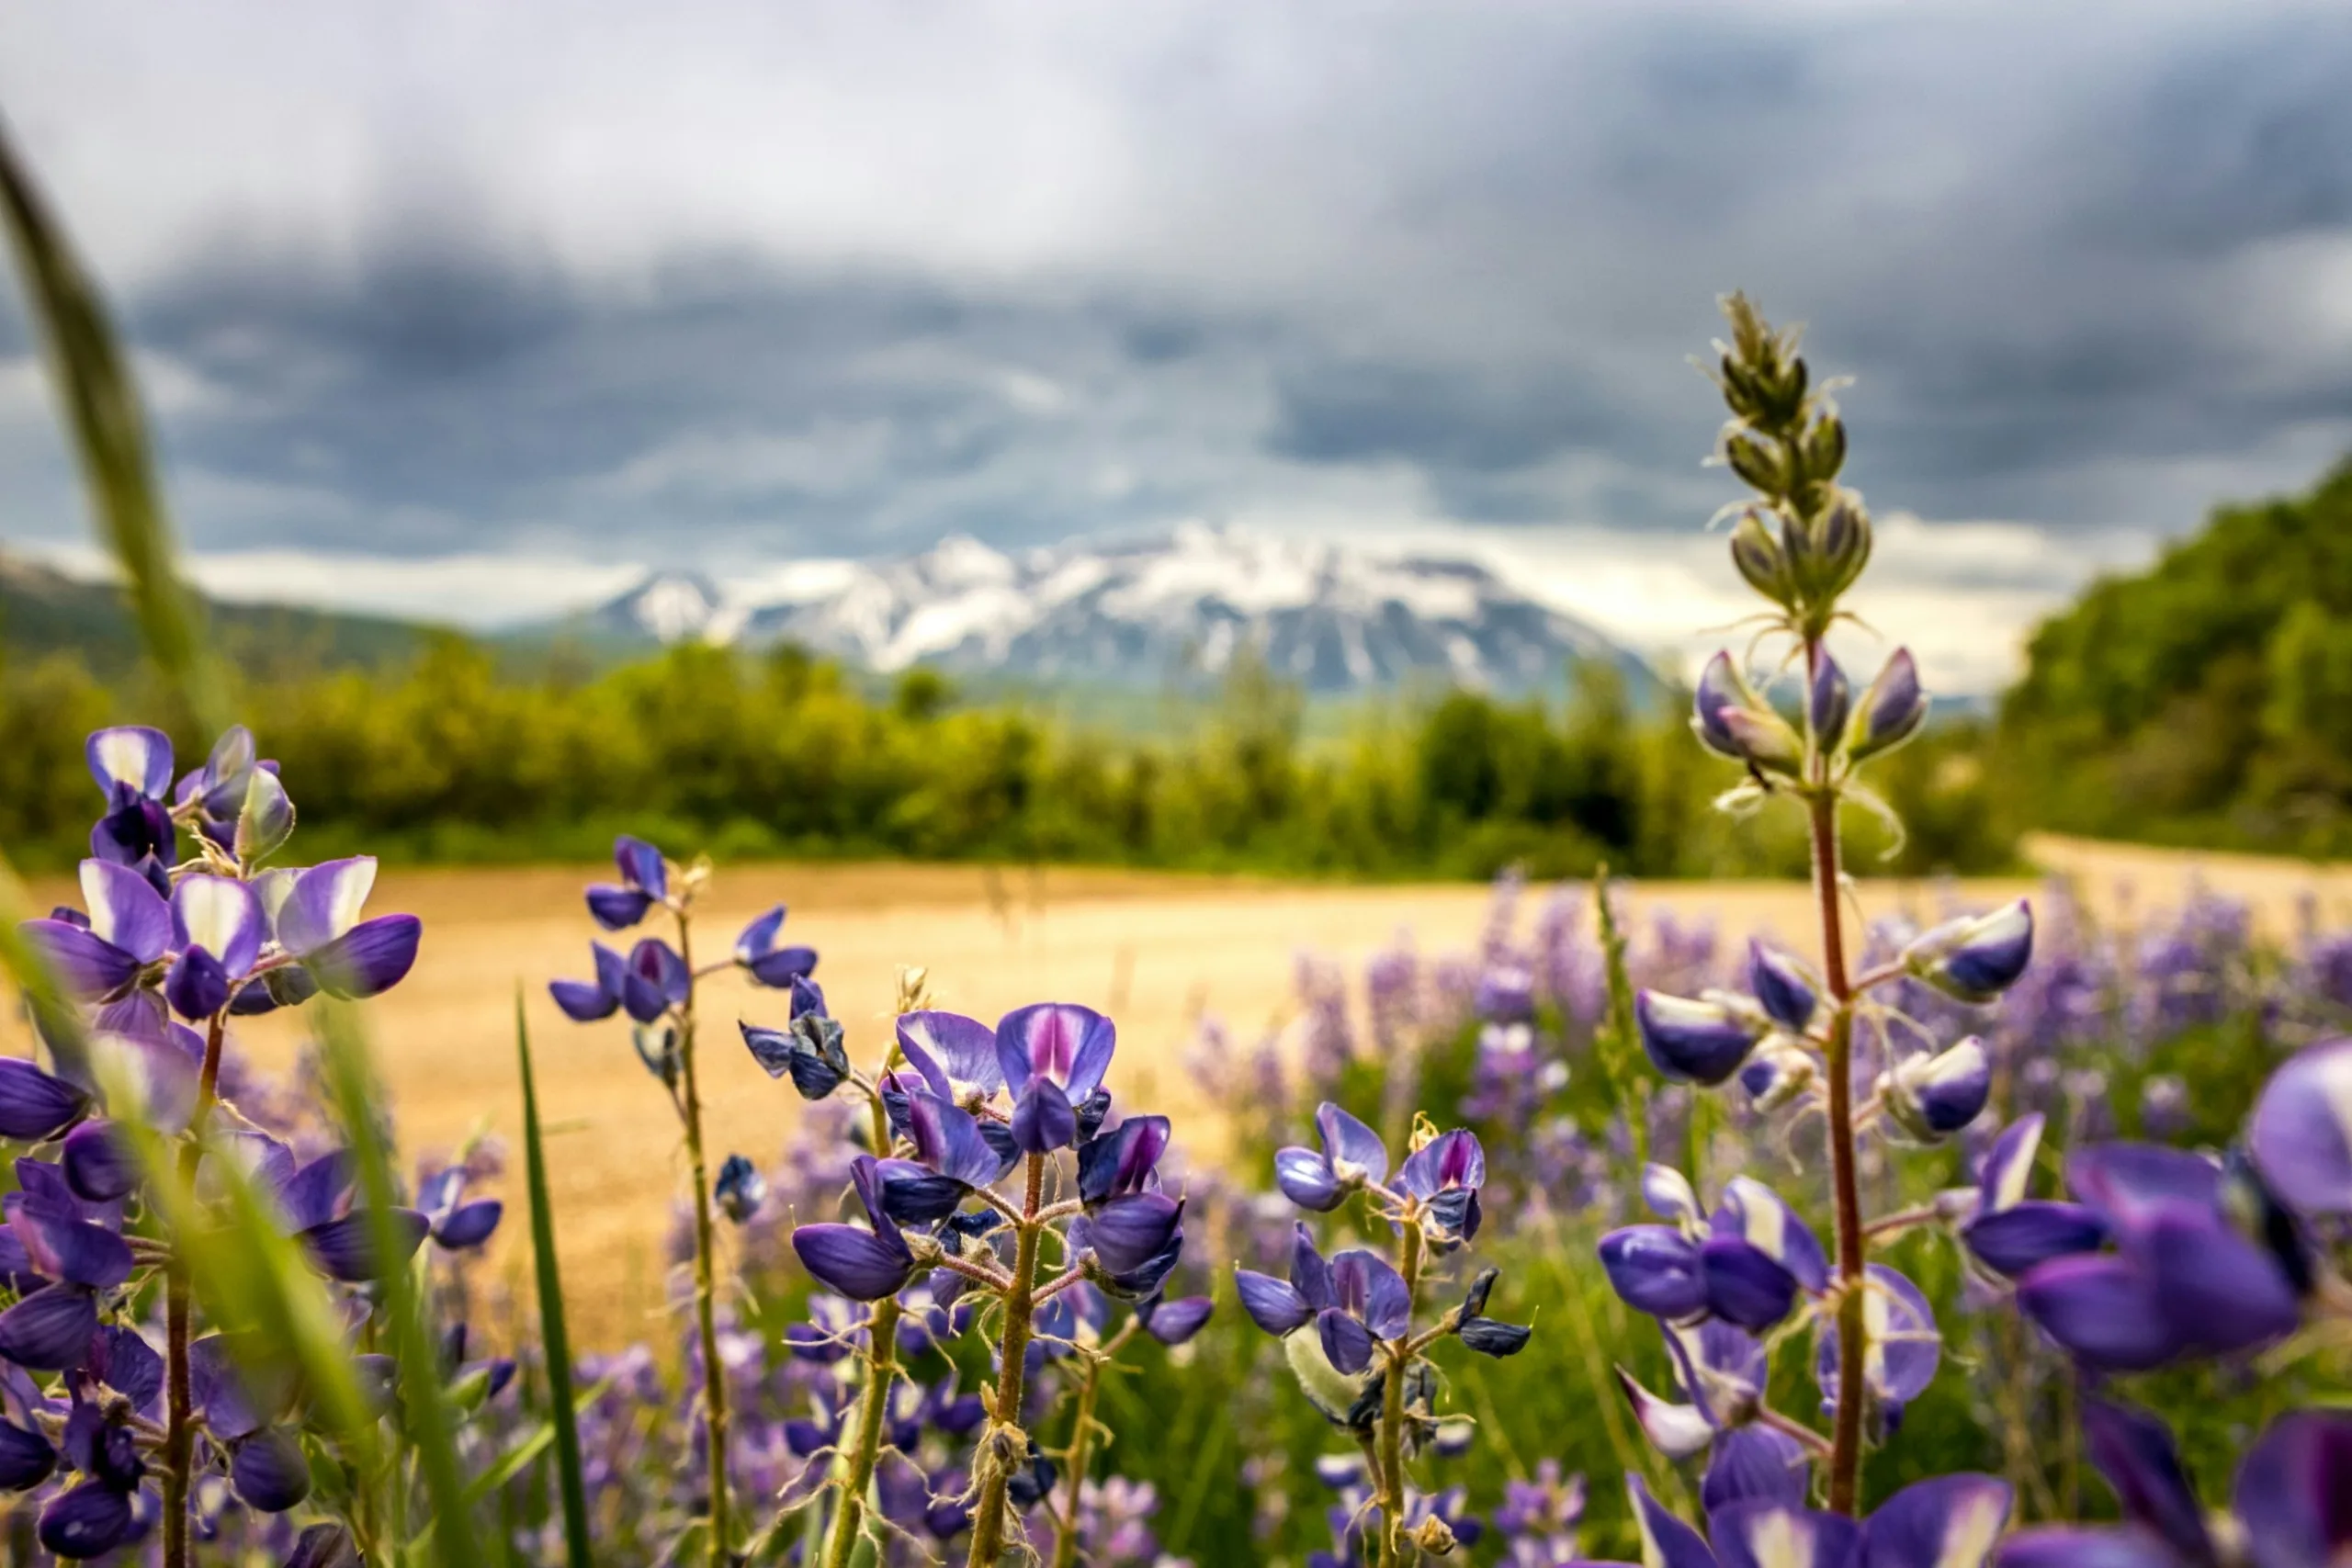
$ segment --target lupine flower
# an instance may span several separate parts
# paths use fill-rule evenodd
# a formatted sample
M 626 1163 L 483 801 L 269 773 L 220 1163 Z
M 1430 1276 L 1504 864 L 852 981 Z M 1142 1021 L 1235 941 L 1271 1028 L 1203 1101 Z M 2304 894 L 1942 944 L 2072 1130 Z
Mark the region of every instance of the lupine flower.
M 2272 1250 L 2240 1233 L 2229 1215 L 2222 1168 L 2199 1156 L 2148 1145 L 2106 1144 L 2077 1149 L 2067 1162 L 2068 1185 L 2098 1213 L 2119 1245 L 2115 1252 L 2080 1253 L 2039 1264 L 2018 1281 L 2018 1304 L 2043 1331 L 2086 1366 L 2108 1371 L 2141 1371 L 2188 1356 L 2228 1356 L 2249 1349 L 2292 1333 L 2301 1319 L 2295 1280 Z
M 2006 1525 L 2012 1501 L 2008 1485 L 1990 1476 L 1962 1473 L 1917 1483 L 1894 1494 L 1863 1522 L 1779 1499 L 1751 1498 L 1714 1508 L 1708 1515 L 1708 1540 L 1657 1504 L 1638 1476 L 1627 1477 L 1646 1568 L 1984 1568 Z M 1595 1562 L 1579 1568 L 1634 1568 L 1629 1564 Z
M 1703 669 L 1694 694 L 1693 730 L 1707 749 L 1758 768 L 1792 773 L 1802 759 L 1802 744 L 1794 730 L 1753 689 L 1726 652 L 1718 651 Z
M 1897 649 L 1856 705 L 1846 738 L 1846 751 L 1850 760 L 1857 762 L 1896 748 L 1918 730 L 1926 716 L 1929 701 L 1922 690 L 1915 660 L 1907 649 Z
M 1026 1153 L 1042 1154 L 1068 1146 L 1090 1133 L 1080 1123 L 1087 1115 L 1098 1125 L 1109 1104 L 1100 1087 L 1115 1051 L 1115 1029 L 1111 1020 L 1090 1009 L 1064 1003 L 1039 1003 L 1007 1013 L 996 1028 L 995 1045 L 1006 1089 L 1014 1100 L 1011 1122 L 1014 1143 Z
M 470 1176 L 464 1164 L 447 1166 L 420 1183 L 416 1206 L 427 1221 L 430 1238 L 445 1250 L 460 1251 L 481 1247 L 488 1241 L 503 1217 L 503 1202 L 494 1199 L 468 1200 L 464 1194 Z
M 2017 1120 L 1996 1139 L 1980 1167 L 1975 1213 L 1961 1229 L 1961 1236 L 1973 1258 L 1996 1273 L 2012 1280 L 2052 1258 L 2097 1251 L 2108 1237 L 2108 1224 L 2097 1211 L 2077 1203 L 2028 1199 L 2025 1195 L 2045 1122 L 2039 1112 Z
M 853 1161 L 853 1180 L 871 1228 L 839 1223 L 804 1224 L 794 1230 L 791 1239 L 794 1249 L 807 1271 L 826 1287 L 855 1301 L 875 1301 L 897 1292 L 914 1273 L 915 1258 L 897 1222 L 890 1217 L 884 1203 L 879 1163 L 868 1155 Z
M 1489 1520 L 1504 1544 L 1503 1562 L 1513 1568 L 1555 1568 L 1576 1558 L 1577 1535 L 1586 1506 L 1586 1484 L 1581 1473 L 1563 1479 L 1559 1461 L 1547 1457 L 1539 1461 L 1532 1481 L 1510 1481 L 1505 1483 L 1504 1498 Z
M 1351 1318 L 1340 1307 L 1332 1264 L 1325 1260 L 1303 1224 L 1295 1226 L 1289 1282 L 1237 1267 L 1236 1284 L 1243 1309 L 1261 1329 L 1282 1339 L 1292 1368 L 1313 1404 L 1334 1423 L 1347 1424 L 1364 1390 L 1371 1336 L 1362 1318 Z M 1345 1365 L 1324 1348 L 1323 1314 L 1329 1312 L 1337 1321 L 1329 1334 L 1352 1365 Z M 1392 1299 L 1383 1299 L 1381 1322 L 1392 1325 L 1400 1316 Z M 1370 1274 L 1360 1271 L 1357 1282 L 1369 1286 Z M 1311 1323 L 1317 1328 L 1314 1335 L 1300 1332 Z
M 91 1097 L 76 1087 L 42 1070 L 32 1062 L 15 1057 L 0 1058 L 0 1136 L 24 1142 L 42 1142 L 60 1134 L 81 1119 L 90 1108 Z
M 1688 999 L 1645 989 L 1635 995 L 1635 1020 L 1644 1047 L 1654 1066 L 1669 1080 L 1714 1087 L 1733 1077 L 1770 1027 L 1767 1016 L 1745 998 L 1713 990 L 1695 999 Z
M 42 1545 L 61 1558 L 78 1560 L 99 1556 L 133 1539 L 139 1522 L 132 1500 L 147 1471 L 132 1434 L 120 1421 L 109 1418 L 97 1405 L 75 1399 L 66 1421 L 62 1445 L 69 1465 L 83 1479 L 48 1501 L 40 1514 L 37 1529 Z
M 1494 1359 L 1507 1359 L 1522 1349 L 1532 1337 L 1531 1327 L 1497 1321 L 1486 1315 L 1486 1308 L 1499 1270 L 1490 1267 L 1478 1272 L 1453 1320 L 1454 1333 L 1467 1348 Z
M 217 1335 L 198 1339 L 189 1347 L 190 1390 L 205 1419 L 205 1434 L 226 1458 L 230 1482 L 240 1500 L 261 1512 L 282 1512 L 301 1503 L 310 1494 L 311 1477 L 307 1461 L 293 1436 L 277 1424 L 287 1414 L 287 1398 L 257 1399 L 230 1354 L 226 1339 Z
M 1321 1145 L 1320 1152 L 1295 1145 L 1281 1148 L 1275 1156 L 1275 1179 L 1285 1196 L 1301 1207 L 1322 1213 L 1337 1208 L 1349 1193 L 1368 1186 L 1377 1187 L 1386 1179 L 1389 1156 L 1382 1140 L 1368 1125 L 1329 1100 L 1317 1109 L 1316 1122 Z
M 667 865 L 659 849 L 642 840 L 625 835 L 616 839 L 615 859 L 621 879 L 620 884 L 594 884 L 586 890 L 585 898 L 591 916 L 607 931 L 626 930 L 640 922 L 655 904 L 665 902 L 668 896 Z
M 174 760 L 172 743 L 162 731 L 140 727 L 123 727 L 95 731 L 85 741 L 85 756 L 90 771 L 107 797 L 106 809 L 90 835 L 91 854 L 98 859 L 134 867 L 148 863 L 168 865 L 175 857 L 175 831 L 164 798 L 171 789 Z
M 786 915 L 786 907 L 778 904 L 746 925 L 736 940 L 733 953 L 736 963 L 746 971 L 756 984 L 775 988 L 787 988 L 794 980 L 812 975 L 820 958 L 815 949 L 804 946 L 779 946 L 778 940 Z
M 252 885 L 230 878 L 202 874 L 187 876 L 175 888 L 170 901 L 177 954 L 166 976 L 163 992 L 175 1012 L 191 1021 L 208 1019 L 221 1011 L 250 976 L 261 954 L 269 922 Z
M 1690 1403 L 1677 1404 L 1652 1394 L 1621 1367 L 1617 1375 L 1646 1438 L 1663 1453 L 1677 1460 L 1710 1453 L 1700 1497 L 1708 1509 L 1752 1498 L 1770 1498 L 1801 1505 L 1808 1492 L 1808 1456 L 1792 1437 L 1755 1420 L 1762 1407 L 1768 1361 L 1760 1341 L 1733 1325 L 1716 1320 L 1695 1327 L 1661 1324 L 1679 1383 Z
M 293 874 L 275 911 L 277 937 L 286 953 L 301 963 L 322 990 L 342 998 L 362 998 L 379 994 L 403 979 L 414 963 L 422 925 L 414 915 L 395 914 L 361 920 L 358 917 L 376 878 L 377 862 L 371 855 L 322 863 Z
M 1992 1001 L 2018 979 L 2031 960 L 2034 927 L 2030 904 L 2021 899 L 1990 913 L 1949 920 L 1918 936 L 1902 952 L 1901 962 L 1907 972 L 1955 999 L 1975 1005 Z
M 2352 1214 L 2352 1037 L 2311 1045 L 2290 1058 L 2268 1080 L 2258 1098 L 2248 1126 L 2248 1148 L 2266 1182 L 2290 1207 L 2308 1216 Z
M 1429 1232 L 1441 1252 L 1475 1238 L 1482 1220 L 1478 1193 L 1487 1178 L 1486 1157 L 1477 1137 L 1466 1129 L 1456 1129 L 1439 1135 L 1411 1154 L 1397 1173 L 1396 1189 L 1423 1205 Z
M 752 1055 L 772 1078 L 790 1075 L 796 1090 L 807 1100 L 822 1100 L 849 1077 L 851 1071 L 842 1025 L 828 1013 L 822 989 L 804 975 L 791 980 L 787 1027 L 784 1032 L 739 1022 L 739 1028 Z
M 1138 1303 L 1135 1309 L 1136 1318 L 1152 1337 L 1171 1348 L 1188 1343 L 1204 1326 L 1214 1311 L 1214 1302 L 1207 1296 L 1190 1296 L 1172 1301 L 1155 1296 Z
M 2233 1511 L 2222 1532 L 2210 1524 L 2189 1483 L 2170 1430 L 2154 1416 L 2094 1399 L 2084 1409 L 2083 1423 L 2092 1460 L 2114 1489 L 2126 1522 L 2121 1528 L 2047 1527 L 2021 1531 L 2002 1545 L 1998 1568 L 2208 1568 L 2220 1562 L 2243 1560 L 2267 1568 L 2318 1568 L 2342 1562 L 2352 1548 L 2352 1515 L 2343 1504 L 2352 1494 L 2352 1416 L 2339 1411 L 2298 1411 L 2277 1419 L 2247 1452 L 2235 1478 Z
M 767 1192 L 767 1181 L 752 1162 L 740 1153 L 730 1153 L 723 1162 L 714 1186 L 714 1194 L 723 1213 L 734 1223 L 741 1224 L 750 1220 L 764 1201 Z
M 628 962 L 618 953 L 602 943 L 591 942 L 592 953 L 596 978 L 591 981 L 558 979 L 549 982 L 549 992 L 560 1008 L 575 1021 L 594 1021 L 611 1016 L 621 1005 Z
M 1791 1032 L 1802 1034 L 1810 1023 L 1817 1004 L 1815 985 L 1791 957 L 1765 945 L 1760 940 L 1751 940 L 1747 980 L 1758 1004 L 1772 1021 Z
M 63 1371 L 80 1365 L 98 1330 L 98 1293 L 114 1290 L 128 1278 L 134 1264 L 130 1249 L 119 1235 L 119 1206 L 87 1204 L 72 1192 L 57 1167 L 28 1157 L 16 1162 L 19 1189 L 4 1201 L 11 1236 L 25 1257 L 27 1270 L 42 1282 L 0 1314 L 0 1358 L 35 1371 Z
M 175 792 L 176 809 L 193 818 L 201 834 L 222 846 L 233 846 L 236 825 L 251 796 L 256 773 L 276 774 L 277 763 L 258 759 L 255 739 L 248 728 L 235 724 L 220 735 L 203 764 L 181 777 Z
M 25 922 L 24 931 L 45 955 L 64 988 L 84 999 L 112 1000 L 137 984 L 149 983 L 148 971 L 168 953 L 175 931 L 171 909 L 164 896 L 144 877 L 128 866 L 96 859 L 83 861 L 79 876 L 88 914 L 86 925 L 54 917 Z
M 282 1224 L 324 1274 L 345 1283 L 364 1284 L 381 1280 L 390 1269 L 405 1266 L 427 1235 L 431 1224 L 426 1215 L 413 1208 L 396 1207 L 386 1212 L 395 1246 L 395 1256 L 382 1257 L 376 1238 L 376 1218 L 356 1204 L 356 1173 L 347 1151 L 336 1150 L 300 1164 L 289 1145 L 258 1131 L 231 1134 L 226 1149 L 210 1155 L 198 1172 L 199 1194 L 218 1185 L 209 1168 L 212 1159 L 229 1158 L 243 1168 L 268 1194 Z
M 972 1111 L 993 1100 L 1004 1087 L 1004 1073 L 996 1049 L 996 1032 L 977 1020 L 946 1011 L 924 1010 L 899 1015 L 895 1031 L 902 1056 L 932 1093 L 944 1100 Z
M 1866 1267 L 1863 1303 L 1866 1348 L 1864 1375 L 1872 1429 L 1883 1437 L 1898 1428 L 1904 1409 L 1925 1391 L 1939 1368 L 1942 1342 L 1929 1304 L 1915 1284 L 1894 1269 L 1874 1263 Z M 1836 1322 L 1826 1323 L 1816 1341 L 1816 1380 L 1823 1393 L 1825 1411 L 1835 1411 L 1840 1382 L 1840 1353 Z
M 1992 1084 L 1991 1062 L 1981 1039 L 1972 1035 L 1939 1053 L 1917 1052 L 1896 1060 L 1881 1077 L 1877 1088 L 1888 1117 L 1910 1139 L 1923 1145 L 1938 1143 L 1971 1124 L 1989 1102 Z
M 1694 1322 L 1712 1315 L 1758 1332 L 1777 1324 L 1792 1311 L 1800 1290 L 1817 1296 L 1827 1288 L 1826 1257 L 1810 1228 L 1771 1190 L 1746 1176 L 1732 1179 L 1712 1217 L 1703 1217 L 1697 1197 L 1685 1177 L 1668 1168 L 1653 1165 L 1645 1168 L 1642 1191 L 1652 1209 L 1673 1224 L 1629 1226 L 1608 1234 L 1600 1243 L 1600 1257 L 1612 1285 L 1627 1304 L 1670 1322 Z

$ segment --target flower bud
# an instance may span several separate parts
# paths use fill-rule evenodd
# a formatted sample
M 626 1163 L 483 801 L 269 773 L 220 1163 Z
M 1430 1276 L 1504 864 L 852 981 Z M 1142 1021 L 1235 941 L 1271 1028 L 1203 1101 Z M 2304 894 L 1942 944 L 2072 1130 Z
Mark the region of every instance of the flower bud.
M 296 812 L 275 771 L 258 766 L 253 773 L 233 832 L 234 853 L 248 863 L 263 858 L 281 847 L 294 832 Z
M 1760 941 L 1751 940 L 1748 983 L 1764 1012 L 1777 1024 L 1793 1032 L 1802 1033 L 1810 1023 L 1816 1005 L 1815 992 L 1795 963 L 1786 955 L 1766 947 Z
M 1782 549 L 1757 511 L 1751 510 L 1743 514 L 1732 533 L 1730 544 L 1733 561 L 1746 581 L 1759 593 L 1785 606 L 1794 594 Z
M 1878 1090 L 1890 1118 L 1908 1137 L 1920 1144 L 1933 1144 L 1966 1127 L 1983 1111 L 1990 1095 L 1992 1067 L 1981 1039 L 1971 1035 L 1941 1053 L 1915 1055 L 1894 1064 L 1879 1080 Z
M 1907 972 L 1960 1001 L 1981 1004 L 1995 999 L 2021 976 L 2031 958 L 2033 930 L 2030 904 L 2021 899 L 1988 914 L 1949 920 L 1915 939 L 1903 952 L 1900 960 Z
M 1731 434 L 1725 443 L 1725 457 L 1734 473 L 1753 489 L 1768 496 L 1780 497 L 1787 492 L 1790 479 L 1784 457 L 1776 449 L 1744 433 Z
M 1834 599 L 1853 585 L 1866 566 L 1871 550 L 1871 529 L 1866 510 L 1851 495 L 1841 495 L 1816 525 L 1822 599 Z
M 763 1202 L 768 1190 L 766 1180 L 751 1160 L 738 1153 L 730 1153 L 721 1166 L 714 1189 L 714 1195 L 721 1210 L 729 1219 L 739 1224 L 749 1221 Z
M 1920 688 L 1916 664 L 1907 649 L 1898 649 L 1860 698 L 1849 723 L 1847 743 L 1848 755 L 1855 761 L 1889 750 L 1908 739 L 1919 728 L 1927 713 L 1928 700 Z
M 1802 443 L 1807 476 L 1815 481 L 1824 483 L 1832 480 L 1842 468 L 1848 450 L 1847 434 L 1841 419 L 1832 416 L 1818 419 L 1807 432 Z
M 1802 765 L 1802 744 L 1793 728 L 1758 696 L 1726 654 L 1719 651 L 1704 668 L 1694 698 L 1693 730 L 1710 750 L 1757 767 L 1794 774 Z
M 1772 1114 L 1794 1102 L 1815 1085 L 1820 1071 L 1811 1053 L 1778 1035 L 1760 1045 L 1740 1071 L 1739 1079 L 1758 1113 Z
M 1850 688 L 1841 669 L 1826 649 L 1821 649 L 1808 691 L 1807 714 L 1814 743 L 1826 751 L 1837 746 L 1844 735 L 1850 711 Z
M 1635 1019 L 1645 1050 L 1659 1071 L 1670 1080 L 1716 1086 L 1732 1077 L 1767 1031 L 1770 1021 L 1747 999 L 1711 990 L 1697 999 L 1681 998 L 1644 989 L 1635 996 Z

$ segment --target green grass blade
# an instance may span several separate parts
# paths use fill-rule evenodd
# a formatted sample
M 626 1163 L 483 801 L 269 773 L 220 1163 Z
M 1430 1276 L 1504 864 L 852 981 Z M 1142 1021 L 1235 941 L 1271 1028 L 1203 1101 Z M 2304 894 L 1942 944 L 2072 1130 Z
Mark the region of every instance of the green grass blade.
M 434 1561 L 447 1568 L 482 1568 L 460 1474 L 437 1350 L 424 1323 L 413 1268 L 388 1269 L 383 1281 L 383 1305 L 392 1335 L 408 1429 L 433 1506 Z M 396 1257 L 401 1245 L 391 1213 L 398 1201 L 388 1154 L 369 1108 L 379 1098 L 357 1022 L 347 1008 L 320 999 L 318 1018 L 327 1075 L 373 1225 L 373 1242 L 380 1258 Z
M 42 339 L 67 430 L 91 498 L 96 523 L 122 570 L 134 615 L 151 656 L 190 717 L 209 726 L 217 722 L 219 710 L 198 608 L 176 574 L 172 530 L 155 479 L 145 419 L 123 354 L 103 301 L 4 130 L 0 127 L 0 200 L 22 276 L 30 318 Z
M 571 1362 L 537 1104 L 522 993 L 518 984 L 515 1004 L 518 1060 L 522 1089 L 526 1158 L 536 1281 L 564 1519 L 567 1568 L 592 1568 L 583 1472 L 571 1386 Z
M 509 1482 L 559 1442 L 559 1421 L 553 1414 L 512 1445 L 490 1468 L 467 1482 L 466 1495 L 469 1504 L 478 1502 Z M 577 1416 L 590 1406 L 611 1387 L 611 1379 L 605 1379 L 581 1392 L 567 1407 L 571 1413 L 572 1421 L 562 1425 L 573 1425 L 575 1435 Z

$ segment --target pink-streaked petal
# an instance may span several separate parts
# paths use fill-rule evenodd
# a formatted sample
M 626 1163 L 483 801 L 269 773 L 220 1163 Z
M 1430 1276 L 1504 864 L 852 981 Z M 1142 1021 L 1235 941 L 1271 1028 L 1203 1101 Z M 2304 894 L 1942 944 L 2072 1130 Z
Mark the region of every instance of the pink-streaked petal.
M 93 935 L 117 947 L 142 964 L 157 960 L 171 947 L 173 933 L 171 908 L 143 875 L 129 867 L 95 859 L 82 862 L 80 879 Z

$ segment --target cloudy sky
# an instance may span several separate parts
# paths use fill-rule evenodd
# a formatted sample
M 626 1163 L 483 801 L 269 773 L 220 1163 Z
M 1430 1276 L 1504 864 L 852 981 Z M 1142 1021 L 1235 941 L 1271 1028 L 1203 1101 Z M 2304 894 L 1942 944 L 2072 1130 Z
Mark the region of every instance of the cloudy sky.
M 77 0 L 0 16 L 0 102 L 134 332 L 184 532 L 213 586 L 495 621 L 602 595 L 646 562 L 737 572 L 796 558 L 899 554 L 960 532 L 1008 547 L 1193 520 L 1472 549 L 1648 649 L 1738 608 L 1719 539 L 1698 532 L 1731 488 L 1701 465 L 1719 409 L 1686 359 L 1713 333 L 1713 297 L 1736 285 L 1809 325 L 1817 364 L 1851 375 L 1852 479 L 1889 522 L 1871 608 L 1938 646 L 1964 682 L 1997 681 L 2021 626 L 2092 570 L 2139 560 L 2216 501 L 2301 487 L 2352 443 L 2352 16 L 2342 5 L 1828 0 L 1683 4 L 862 0 L 395 0 L 386 4 Z M 20 320 L 0 319 L 0 536 L 55 551 L 83 526 Z

